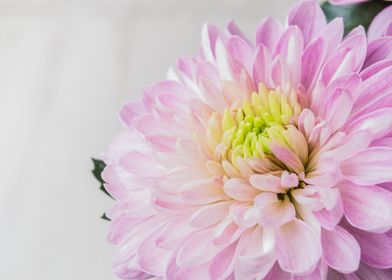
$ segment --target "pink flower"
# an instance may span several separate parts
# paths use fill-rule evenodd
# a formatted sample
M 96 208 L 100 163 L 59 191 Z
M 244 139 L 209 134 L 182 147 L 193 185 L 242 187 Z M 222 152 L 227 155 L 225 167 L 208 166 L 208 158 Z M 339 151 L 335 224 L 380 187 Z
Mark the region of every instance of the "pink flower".
M 114 270 L 123 279 L 145 279 L 152 276 L 170 280 L 195 279 L 359 279 L 391 279 L 392 251 L 392 37 L 388 36 L 392 17 L 387 18 L 389 22 L 376 19 L 374 24 L 387 29 L 371 28 L 368 43 L 363 27 L 357 27 L 343 39 L 343 21 L 338 18 L 327 24 L 323 13 L 315 1 L 303 1 L 290 11 L 285 27 L 273 18 L 265 18 L 257 29 L 255 43 L 245 37 L 232 21 L 224 32 L 209 24 L 203 27 L 201 53 L 199 57 L 184 57 L 178 60 L 176 70 L 169 71 L 168 79 L 146 88 L 142 100 L 126 102 L 119 115 L 126 129 L 111 144 L 105 155 L 106 168 L 103 173 L 107 189 L 117 201 L 107 214 L 111 219 L 109 241 L 117 247 Z

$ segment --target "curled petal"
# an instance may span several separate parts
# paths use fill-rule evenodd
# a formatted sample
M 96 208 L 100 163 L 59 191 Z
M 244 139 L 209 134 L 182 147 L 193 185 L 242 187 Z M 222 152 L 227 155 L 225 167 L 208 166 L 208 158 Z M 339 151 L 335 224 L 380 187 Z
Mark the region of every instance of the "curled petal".
M 321 256 L 321 245 L 319 239 L 316 234 L 309 225 L 295 218 L 294 220 L 277 228 L 276 233 L 277 240 L 276 241 L 276 256 L 281 268 L 285 271 L 298 274 L 302 273 L 305 274 L 312 271 L 316 266 Z
M 345 273 L 350 273 L 355 271 L 358 269 L 360 260 L 360 248 L 358 243 L 352 235 L 347 231 L 341 227 L 337 226 L 336 228 L 330 231 L 328 230 L 321 230 L 321 239 L 323 250 L 323 254 L 329 266 L 340 272 Z
M 392 195 L 389 191 L 377 186 L 359 186 L 346 182 L 340 186 L 340 191 L 342 196 L 345 216 L 350 223 L 357 228 L 373 232 L 384 232 L 390 230 L 392 227 Z

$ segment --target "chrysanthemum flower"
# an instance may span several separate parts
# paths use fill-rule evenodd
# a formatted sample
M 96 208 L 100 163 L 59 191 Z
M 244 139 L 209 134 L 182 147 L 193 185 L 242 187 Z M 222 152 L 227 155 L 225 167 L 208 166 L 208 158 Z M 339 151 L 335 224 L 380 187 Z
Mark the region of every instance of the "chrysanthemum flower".
M 106 168 L 103 173 L 107 189 L 117 201 L 107 214 L 111 219 L 109 241 L 117 246 L 114 270 L 123 279 L 144 279 L 154 276 L 160 279 L 214 279 L 359 279 L 391 279 L 392 251 L 392 38 L 376 30 L 369 44 L 363 27 L 357 27 L 343 39 L 343 21 L 337 18 L 328 24 L 319 6 L 314 1 L 304 1 L 291 10 L 285 26 L 272 18 L 264 19 L 257 29 L 255 43 L 245 37 L 233 22 L 224 33 L 208 23 L 203 27 L 201 54 L 197 57 L 186 57 L 179 59 L 176 69 L 170 72 L 167 80 L 154 84 L 145 90 L 143 99 L 126 103 L 119 114 L 126 129 L 111 144 L 105 155 Z

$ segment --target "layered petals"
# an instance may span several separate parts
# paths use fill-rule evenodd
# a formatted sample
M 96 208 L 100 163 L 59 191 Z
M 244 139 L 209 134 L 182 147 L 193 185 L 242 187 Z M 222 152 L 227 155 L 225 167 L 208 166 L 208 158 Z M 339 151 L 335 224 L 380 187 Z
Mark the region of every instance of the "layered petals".
M 229 22 L 226 30 L 222 31 L 212 24 L 205 24 L 202 29 L 200 55 L 184 56 L 178 60 L 175 68 L 170 69 L 167 79 L 147 87 L 141 99 L 124 103 L 119 116 L 125 130 L 117 136 L 102 157 L 107 166 L 102 173 L 105 188 L 115 200 L 115 204 L 105 215 L 111 219 L 108 241 L 117 247 L 114 265 L 115 274 L 124 279 L 211 280 L 264 280 L 389 279 L 392 266 L 392 43 L 391 8 L 386 9 L 372 23 L 367 36 L 363 27 L 357 27 L 343 38 L 344 24 L 340 17 L 328 23 L 319 5 L 314 0 L 303 0 L 290 11 L 285 25 L 271 17 L 262 20 L 257 29 L 254 41 L 249 39 L 234 22 Z

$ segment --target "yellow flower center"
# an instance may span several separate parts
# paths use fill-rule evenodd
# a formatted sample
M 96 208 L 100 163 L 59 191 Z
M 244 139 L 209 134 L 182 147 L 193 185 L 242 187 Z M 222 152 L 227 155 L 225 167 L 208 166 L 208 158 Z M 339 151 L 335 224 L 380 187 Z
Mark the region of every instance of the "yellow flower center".
M 279 88 L 274 90 L 269 90 L 261 83 L 258 92 L 253 92 L 250 98 L 233 104 L 230 109 L 226 109 L 221 120 L 218 113 L 214 114 L 209 118 L 209 126 L 207 138 L 217 160 L 230 160 L 235 166 L 237 157 L 247 158 L 256 157 L 263 157 L 266 155 L 272 155 L 269 146 L 270 141 L 287 142 L 285 132 L 290 125 L 296 125 L 298 117 L 302 109 L 297 99 L 297 93 L 293 90 L 288 93 L 282 92 Z

